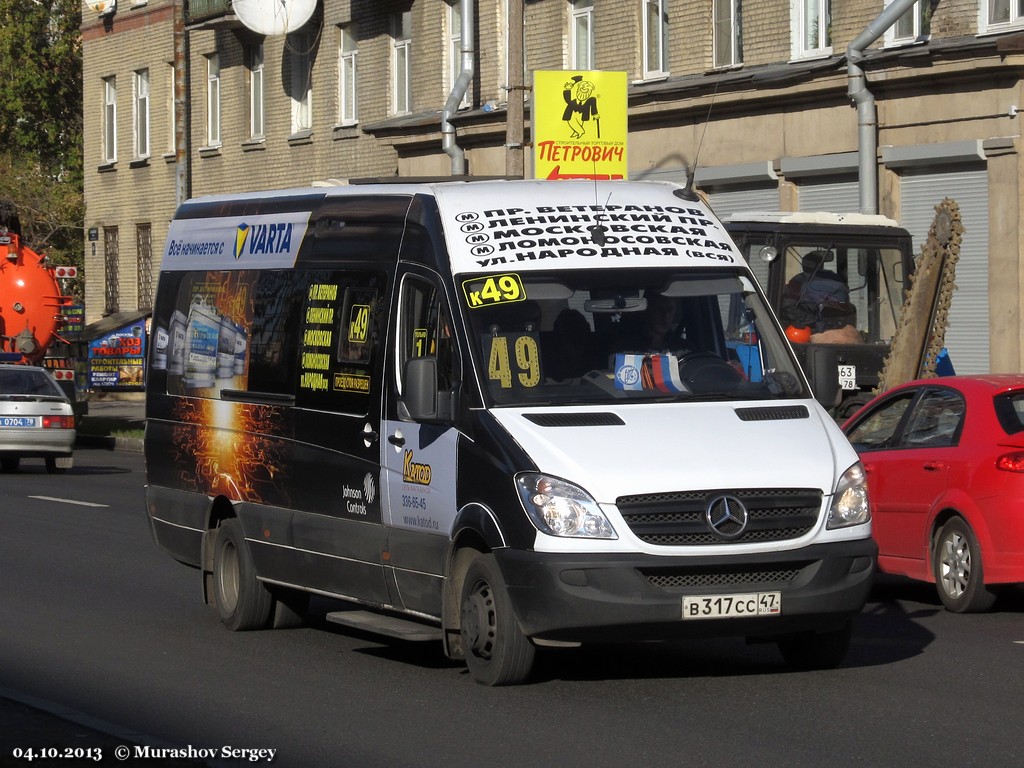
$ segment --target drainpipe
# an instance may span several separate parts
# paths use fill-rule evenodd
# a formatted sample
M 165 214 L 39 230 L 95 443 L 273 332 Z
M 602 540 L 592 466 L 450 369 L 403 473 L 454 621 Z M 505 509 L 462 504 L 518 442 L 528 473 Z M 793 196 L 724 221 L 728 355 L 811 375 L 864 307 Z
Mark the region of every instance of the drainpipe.
M 451 159 L 451 176 L 462 176 L 466 174 L 465 151 L 456 144 L 455 130 L 449 119 L 455 114 L 467 91 L 474 74 L 474 56 L 475 50 L 473 4 L 473 0 L 460 0 L 461 10 L 461 69 L 443 109 L 441 122 L 442 148 Z
M 874 96 L 868 89 L 864 72 L 859 65 L 864 58 L 864 50 L 874 42 L 906 12 L 913 7 L 915 0 L 894 0 L 847 47 L 848 94 L 856 106 L 858 118 L 858 155 L 860 212 L 864 214 L 877 214 L 878 187 L 877 166 L 877 111 Z

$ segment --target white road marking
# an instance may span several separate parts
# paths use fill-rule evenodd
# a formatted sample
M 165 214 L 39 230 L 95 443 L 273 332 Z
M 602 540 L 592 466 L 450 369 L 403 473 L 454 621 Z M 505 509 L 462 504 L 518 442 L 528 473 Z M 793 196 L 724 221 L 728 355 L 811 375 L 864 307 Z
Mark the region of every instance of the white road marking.
M 81 501 L 70 499 L 46 496 L 37 496 L 28 496 L 31 498 L 41 500 L 52 501 L 62 503 L 77 505 L 92 507 L 109 507 L 109 505 L 104 504 Z

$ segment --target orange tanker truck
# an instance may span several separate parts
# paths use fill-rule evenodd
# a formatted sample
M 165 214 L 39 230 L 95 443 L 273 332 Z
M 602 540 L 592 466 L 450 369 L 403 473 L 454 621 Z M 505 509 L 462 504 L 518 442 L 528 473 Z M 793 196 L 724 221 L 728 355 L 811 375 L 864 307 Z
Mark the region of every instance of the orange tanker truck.
M 0 200 L 0 362 L 42 365 L 52 369 L 56 379 L 71 399 L 78 414 L 84 413 L 86 404 L 77 397 L 73 364 L 67 356 L 68 342 L 59 335 L 65 323 L 65 310 L 73 304 L 73 298 L 64 294 L 58 280 L 58 270 L 68 272 L 67 268 L 56 267 L 48 263 L 46 256 L 38 253 L 22 242 L 20 222 L 11 205 Z

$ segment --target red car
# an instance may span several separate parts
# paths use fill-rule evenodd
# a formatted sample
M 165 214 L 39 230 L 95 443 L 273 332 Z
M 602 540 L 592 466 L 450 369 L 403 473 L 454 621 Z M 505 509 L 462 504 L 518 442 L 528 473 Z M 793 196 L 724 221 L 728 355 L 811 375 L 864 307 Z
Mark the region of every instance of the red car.
M 980 612 L 992 606 L 997 585 L 1024 582 L 1024 375 L 992 375 L 940 377 L 913 381 L 875 397 L 843 424 L 843 430 L 859 454 L 867 472 L 874 536 L 879 547 L 879 571 L 936 583 L 942 603 L 952 612 Z

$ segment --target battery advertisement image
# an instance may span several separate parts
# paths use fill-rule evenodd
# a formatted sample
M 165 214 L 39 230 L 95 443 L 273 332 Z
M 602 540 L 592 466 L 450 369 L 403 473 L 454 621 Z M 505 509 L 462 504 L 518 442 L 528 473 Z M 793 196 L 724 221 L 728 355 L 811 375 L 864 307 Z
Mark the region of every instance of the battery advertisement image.
M 305 508 L 343 517 L 380 521 L 376 476 L 343 453 L 351 446 L 358 452 L 357 434 L 348 441 L 338 425 L 341 414 L 368 410 L 374 381 L 379 327 L 378 315 L 381 277 L 321 271 L 224 270 L 182 272 L 173 307 L 159 307 L 154 325 L 151 386 L 165 382 L 167 393 L 182 396 L 173 400 L 173 468 L 177 485 L 239 501 Z M 334 444 L 339 449 L 328 458 L 312 444 Z

